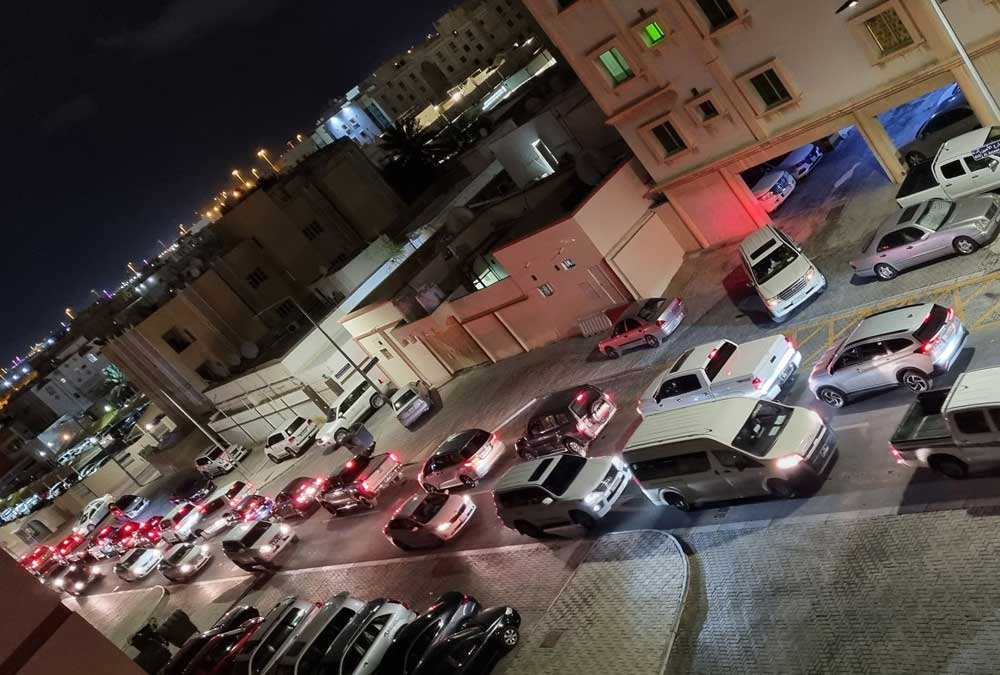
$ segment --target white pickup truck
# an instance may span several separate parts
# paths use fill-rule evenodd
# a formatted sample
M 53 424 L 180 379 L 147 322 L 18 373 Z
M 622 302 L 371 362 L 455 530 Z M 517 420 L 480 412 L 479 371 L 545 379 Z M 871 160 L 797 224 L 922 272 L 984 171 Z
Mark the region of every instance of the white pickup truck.
M 778 335 L 740 344 L 727 340 L 722 340 L 697 346 L 682 354 L 668 371 L 661 373 L 643 393 L 638 403 L 638 413 L 644 417 L 653 414 L 710 400 L 737 396 L 774 400 L 801 363 L 802 356 L 788 337 Z
M 896 202 L 902 209 L 936 198 L 953 200 L 970 195 L 1000 189 L 1000 127 L 993 127 L 976 129 L 951 139 L 940 146 L 933 160 L 910 168 L 896 195 Z

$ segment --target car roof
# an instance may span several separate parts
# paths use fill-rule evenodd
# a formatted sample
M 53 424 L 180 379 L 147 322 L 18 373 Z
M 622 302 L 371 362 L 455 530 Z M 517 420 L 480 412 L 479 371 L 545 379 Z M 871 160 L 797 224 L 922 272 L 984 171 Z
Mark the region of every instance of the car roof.
M 948 140 L 940 146 L 936 160 L 937 163 L 942 163 L 967 154 L 973 150 L 985 144 L 987 138 L 995 127 L 984 127 L 970 131 Z
M 842 344 L 847 344 L 879 336 L 888 335 L 901 332 L 913 332 L 923 323 L 934 304 L 929 302 L 894 308 L 870 315 L 862 319 L 855 328 L 847 337 Z
M 728 444 L 736 436 L 759 401 L 756 399 L 737 397 L 713 400 L 691 406 L 658 413 L 645 417 L 626 443 L 623 452 L 638 450 L 672 441 L 688 439 L 692 437 L 711 437 Z
M 516 489 L 531 485 L 537 485 L 543 483 L 546 477 L 553 469 L 557 462 L 562 457 L 561 453 L 513 465 L 498 481 L 494 488 L 494 492 Z M 536 470 L 546 463 L 545 469 L 536 475 Z
M 781 242 L 773 228 L 768 224 L 750 233 L 740 244 L 740 248 L 743 253 L 751 262 L 755 262 L 766 254 L 768 249 L 755 256 L 751 257 L 752 254 L 766 245 L 770 242 Z
M 458 449 L 466 447 L 471 440 L 477 435 L 489 432 L 479 429 L 468 429 L 453 434 L 444 440 L 436 449 L 433 456 L 449 454 Z
M 418 491 L 404 502 L 404 504 L 393 514 L 392 518 L 401 517 L 408 517 L 412 515 L 423 501 L 430 495 L 422 491 Z
M 299 630 L 295 641 L 309 643 L 313 642 L 340 610 L 346 607 L 350 609 L 356 614 L 360 613 L 367 604 L 363 601 L 352 597 L 346 592 L 341 592 L 322 605 L 303 627 Z
M 555 392 L 543 398 L 535 411 L 533 416 L 558 412 L 566 409 L 576 396 L 583 390 L 589 388 L 593 388 L 598 392 L 602 391 L 599 388 L 588 383 L 585 383 L 556 392 Z
M 958 377 L 949 394 L 943 407 L 944 411 L 951 412 L 966 409 L 975 409 L 995 405 L 998 399 L 996 383 L 1000 375 L 1000 367 L 994 367 L 964 372 Z

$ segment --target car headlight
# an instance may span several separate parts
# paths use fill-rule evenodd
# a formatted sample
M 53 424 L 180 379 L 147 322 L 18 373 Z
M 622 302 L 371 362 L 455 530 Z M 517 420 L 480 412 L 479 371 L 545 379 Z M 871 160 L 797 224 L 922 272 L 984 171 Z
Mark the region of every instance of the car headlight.
M 92 566 L 90 570 L 92 574 L 96 575 L 100 573 L 100 568 L 97 566 Z
M 768 298 L 764 300 L 766 306 L 771 309 L 776 308 L 780 301 L 778 297 L 774 297 L 772 298 Z
M 805 277 L 806 281 L 811 281 L 815 278 L 816 274 L 816 268 L 810 267 L 808 271 L 806 272 Z
M 283 534 L 287 534 L 291 532 L 291 528 L 290 526 L 286 524 L 282 524 L 279 529 L 280 533 Z
M 273 551 L 273 547 L 269 544 L 266 544 L 261 547 L 261 551 L 264 553 L 270 553 Z
M 470 506 L 474 503 L 473 502 L 470 496 L 467 495 L 463 496 L 463 500 L 466 506 Z
M 82 582 L 76 582 L 74 585 L 74 589 L 78 591 L 83 590 L 85 586 L 86 585 Z
M 180 572 L 185 574 L 190 572 L 192 570 L 192 566 L 189 564 L 184 564 L 180 566 Z
M 204 544 L 200 546 L 200 550 L 203 554 L 207 554 L 210 548 L 210 546 L 206 544 Z
M 60 578 L 55 580 L 54 583 L 55 586 L 60 587 L 60 588 L 64 586 L 64 580 Z
M 615 467 L 620 470 L 624 469 L 625 467 L 623 460 L 617 456 L 612 456 L 612 462 Z
M 777 468 L 784 470 L 794 468 L 804 460 L 803 456 L 796 454 L 780 457 L 776 462 Z
M 584 503 L 593 506 L 599 504 L 605 496 L 603 492 L 592 492 L 584 497 Z
M 448 530 L 451 524 L 446 522 L 446 523 L 439 524 L 436 528 L 439 532 L 444 532 Z

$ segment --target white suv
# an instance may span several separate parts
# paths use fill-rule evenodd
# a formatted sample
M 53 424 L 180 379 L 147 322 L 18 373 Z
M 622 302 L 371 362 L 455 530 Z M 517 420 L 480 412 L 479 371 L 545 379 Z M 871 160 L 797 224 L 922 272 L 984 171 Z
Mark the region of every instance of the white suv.
M 757 292 L 774 322 L 785 321 L 792 311 L 826 288 L 826 278 L 803 253 L 801 247 L 778 229 L 770 225 L 765 225 L 748 236 L 740 243 L 740 256 L 751 285 Z
M 265 445 L 265 454 L 273 462 L 277 463 L 285 459 L 303 454 L 312 440 L 316 437 L 319 427 L 317 423 L 307 418 L 298 416 L 285 423 L 268 436 Z
M 349 433 L 348 428 L 354 424 L 365 419 L 376 410 L 385 405 L 386 399 L 382 392 L 378 391 L 372 392 L 371 387 L 367 382 L 362 382 L 351 391 L 341 398 L 336 407 L 336 417 L 322 426 L 317 435 L 317 442 L 321 445 L 340 444 Z
M 241 445 L 230 444 L 224 448 L 214 445 L 206 450 L 195 459 L 195 465 L 198 472 L 206 478 L 213 478 L 230 472 L 249 454 L 249 450 Z
M 498 515 L 505 525 L 523 534 L 535 537 L 540 536 L 545 528 L 573 523 L 589 530 L 608 513 L 625 491 L 631 479 L 631 472 L 618 457 L 585 458 L 571 454 L 560 454 L 530 461 L 514 466 L 500 478 L 494 490 L 494 497 Z

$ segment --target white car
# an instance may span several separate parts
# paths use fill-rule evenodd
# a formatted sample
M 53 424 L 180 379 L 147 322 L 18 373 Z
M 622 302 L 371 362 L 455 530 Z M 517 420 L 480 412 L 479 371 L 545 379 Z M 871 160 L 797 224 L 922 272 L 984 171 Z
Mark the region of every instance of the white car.
M 186 542 L 174 545 L 166 551 L 158 566 L 160 573 L 169 580 L 181 583 L 187 582 L 205 566 L 212 558 L 209 545 Z
M 270 566 L 280 553 L 298 538 L 288 524 L 263 521 L 245 522 L 235 527 L 222 541 L 223 552 L 232 562 L 243 569 L 252 571 L 261 566 Z
M 780 163 L 776 168 L 787 171 L 793 175 L 796 180 L 799 180 L 812 171 L 823 156 L 823 153 L 817 145 L 809 143 L 789 153 Z
M 211 478 L 228 473 L 233 470 L 249 453 L 249 449 L 241 445 L 231 444 L 223 448 L 213 446 L 207 449 L 195 459 L 196 470 L 204 477 Z
M 506 446 L 496 435 L 477 428 L 456 433 L 445 440 L 425 463 L 417 477 L 418 482 L 428 493 L 462 486 L 473 487 L 492 470 L 496 463 L 505 454 Z
M 76 534 L 87 534 L 95 529 L 99 523 L 103 521 L 110 513 L 110 506 L 116 499 L 110 494 L 106 494 L 86 504 L 72 531 Z
M 288 421 L 269 435 L 265 444 L 265 454 L 273 462 L 277 463 L 285 459 L 303 454 L 309 445 L 315 438 L 320 427 L 315 421 L 299 416 Z
M 158 548 L 138 548 L 127 553 L 114 567 L 114 572 L 123 580 L 129 582 L 136 581 L 146 577 L 156 569 L 163 556 L 163 551 Z
M 391 403 L 398 419 L 404 428 L 408 429 L 419 419 L 433 408 L 433 401 L 428 385 L 421 381 L 414 381 L 401 388 L 392 396 Z
M 191 539 L 194 535 L 194 530 L 202 518 L 203 512 L 194 504 L 187 502 L 177 505 L 162 517 L 158 525 L 162 539 L 169 543 L 179 543 Z
M 385 405 L 386 399 L 383 393 L 379 391 L 372 392 L 371 387 L 367 382 L 362 382 L 338 401 L 335 418 L 322 426 L 317 435 L 317 442 L 322 445 L 340 444 L 347 436 L 349 427 L 354 424 L 367 418 L 371 413 Z
M 796 180 L 789 172 L 782 170 L 773 170 L 760 177 L 751 188 L 752 193 L 759 204 L 765 212 L 770 213 L 777 209 L 786 199 L 796 187 Z
M 741 260 L 750 284 L 756 291 L 772 319 L 778 323 L 787 319 L 791 312 L 812 297 L 823 292 L 827 283 L 825 277 L 802 251 L 802 247 L 772 225 L 765 225 L 747 236 L 740 244 L 739 248 Z
M 475 504 L 468 495 L 461 496 L 438 493 L 419 493 L 410 497 L 395 513 L 382 531 L 392 544 L 403 550 L 439 546 L 453 539 L 470 521 L 476 510 Z

